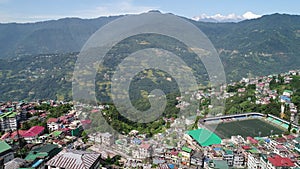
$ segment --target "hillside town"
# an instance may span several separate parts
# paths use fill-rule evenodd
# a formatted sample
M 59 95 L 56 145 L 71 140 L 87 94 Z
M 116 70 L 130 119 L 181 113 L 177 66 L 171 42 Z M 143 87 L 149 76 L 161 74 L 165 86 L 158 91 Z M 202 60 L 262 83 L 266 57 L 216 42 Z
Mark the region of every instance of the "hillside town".
M 155 134 L 151 137 L 134 129 L 130 133 L 117 135 L 107 132 L 88 132 L 84 129 L 92 124 L 93 119 L 81 119 L 82 109 L 78 110 L 73 107 L 83 107 L 91 113 L 101 113 L 108 105 L 93 106 L 79 103 L 48 100 L 41 100 L 32 102 L 22 101 L 0 102 L 0 129 L 1 133 L 0 150 L 0 168 L 7 169 L 21 168 L 36 169 L 63 169 L 72 168 L 76 169 L 117 168 L 158 168 L 162 169 L 189 168 L 221 169 L 234 168 L 266 169 L 289 168 L 300 168 L 300 138 L 298 124 L 298 110 L 293 101 L 293 91 L 289 90 L 278 91 L 270 89 L 270 83 L 277 82 L 283 79 L 283 84 L 288 84 L 292 81 L 292 77 L 300 74 L 300 71 L 293 70 L 279 75 L 273 75 L 254 78 L 244 78 L 239 82 L 233 83 L 220 87 L 227 90 L 230 86 L 237 87 L 236 91 L 223 91 L 223 97 L 229 99 L 236 95 L 243 95 L 247 90 L 248 85 L 255 85 L 255 100 L 251 100 L 254 104 L 261 105 L 271 104 L 272 100 L 277 100 L 281 105 L 279 111 L 280 117 L 270 114 L 254 113 L 241 111 L 227 115 L 222 114 L 215 117 L 205 113 L 205 109 L 214 109 L 212 105 L 205 105 L 203 109 L 199 109 L 197 115 L 202 118 L 198 122 L 193 118 L 163 118 L 170 125 L 165 132 Z M 279 128 L 284 132 L 277 134 L 272 133 L 263 136 L 257 135 L 248 136 L 234 135 L 224 138 L 217 132 L 211 130 L 207 125 L 212 124 L 224 123 L 246 119 L 258 119 Z M 214 90 L 206 91 L 201 90 L 191 95 L 202 103 L 214 94 Z M 183 102 L 179 96 L 177 107 L 181 108 L 189 106 L 189 102 Z M 196 127 L 189 127 L 196 123 Z

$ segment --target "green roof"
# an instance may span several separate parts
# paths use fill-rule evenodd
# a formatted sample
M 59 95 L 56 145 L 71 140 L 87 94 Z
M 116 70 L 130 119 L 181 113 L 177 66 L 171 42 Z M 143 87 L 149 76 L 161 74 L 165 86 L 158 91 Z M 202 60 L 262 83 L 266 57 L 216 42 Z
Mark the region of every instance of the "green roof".
M 255 154 L 259 154 L 260 152 L 256 149 L 253 148 L 247 151 L 251 152 L 249 153 Z
M 299 144 L 300 142 L 300 137 L 296 137 L 294 140 L 298 142 Z
M 11 145 L 10 147 L 6 142 L 2 141 L 0 141 L 0 153 L 2 153 L 6 151 L 11 149 Z
M 48 156 L 52 157 L 57 154 L 57 153 L 61 151 L 61 148 L 58 148 L 58 146 L 53 144 L 47 144 L 41 147 L 36 148 L 29 152 L 30 153 L 26 156 L 25 160 L 28 161 L 33 161 L 38 158 L 43 158 Z
M 214 169 L 229 169 L 227 162 L 223 160 L 212 160 L 212 164 L 213 162 L 215 164 Z
M 284 90 L 284 92 L 290 93 L 294 93 L 290 90 Z
M 58 137 L 62 132 L 63 131 L 56 131 L 52 132 L 52 133 L 54 137 Z
M 26 161 L 34 161 L 38 158 L 43 158 L 48 156 L 48 153 L 42 152 L 37 152 L 39 153 L 34 152 L 30 152 L 25 158 Z
M 225 150 L 225 153 L 228 154 L 233 154 L 233 151 L 231 150 Z
M 208 130 L 204 129 L 199 129 L 195 130 L 192 130 L 187 132 L 187 134 L 191 136 L 199 145 L 204 146 L 209 146 L 215 144 L 220 144 L 222 140 L 221 139 L 221 138 L 214 133 Z
M 12 118 L 16 117 L 17 113 L 18 112 L 7 112 L 5 113 L 4 113 L 0 115 L 0 119 L 6 118 L 4 117 Z
M 183 148 L 182 146 L 182 151 L 184 151 L 190 153 L 191 153 L 192 149 L 184 146 Z

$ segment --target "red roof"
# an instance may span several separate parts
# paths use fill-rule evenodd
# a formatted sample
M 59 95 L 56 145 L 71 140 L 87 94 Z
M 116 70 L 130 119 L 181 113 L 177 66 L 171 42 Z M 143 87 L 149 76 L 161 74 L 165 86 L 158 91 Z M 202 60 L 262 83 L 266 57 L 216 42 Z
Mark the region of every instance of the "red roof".
M 172 150 L 171 153 L 172 155 L 176 156 L 180 153 L 178 151 L 174 150 Z
M 26 130 L 20 130 L 17 132 L 18 131 L 14 131 L 11 135 L 12 136 L 10 136 L 13 140 L 18 134 L 19 131 L 19 135 L 23 137 L 23 135 L 28 131 Z
M 4 133 L 6 134 L 2 135 L 1 139 L 3 140 L 7 139 L 10 135 L 10 133 Z
M 140 147 L 141 148 L 148 150 L 151 146 L 150 144 L 141 144 Z
M 28 112 L 31 114 L 35 114 L 36 112 L 36 110 L 29 110 Z
M 58 118 L 63 121 L 64 120 L 68 119 L 68 117 L 66 116 L 62 116 Z
M 41 126 L 34 126 L 30 128 L 23 136 L 24 137 L 34 137 L 39 135 L 43 132 L 45 128 Z
M 284 143 L 288 141 L 284 138 L 282 136 L 281 138 L 277 138 L 276 141 L 280 143 Z
M 11 133 L 8 132 L 4 134 L 1 138 L 3 140 L 8 138 L 15 139 L 18 134 L 18 132 L 16 131 L 15 131 Z M 19 130 L 19 135 L 22 137 L 23 137 L 23 135 L 28 131 L 26 130 Z
M 100 111 L 96 109 L 92 109 L 94 110 L 91 110 L 91 113 L 96 113 Z
M 84 125 L 92 124 L 90 123 L 93 121 L 90 120 L 83 120 L 80 122 Z
M 287 138 L 285 139 L 291 140 L 297 137 L 293 136 L 294 135 L 288 135 L 284 137 Z
M 279 144 L 275 146 L 277 149 L 282 149 L 286 148 L 282 145 Z
M 274 166 L 277 167 L 292 167 L 296 165 L 291 161 L 291 159 L 286 157 L 282 157 L 278 155 L 275 155 L 271 157 L 268 157 L 269 162 Z
M 252 148 L 249 146 L 245 146 L 247 145 L 241 147 L 245 150 L 250 150 Z
M 258 144 L 258 140 L 255 139 L 251 137 L 247 137 L 247 140 L 251 142 L 250 143 L 254 144 Z
M 47 123 L 52 123 L 53 122 L 55 123 L 59 120 L 56 118 L 49 118 L 47 121 Z
M 57 130 L 65 132 L 67 131 L 72 130 L 68 128 L 61 128 Z

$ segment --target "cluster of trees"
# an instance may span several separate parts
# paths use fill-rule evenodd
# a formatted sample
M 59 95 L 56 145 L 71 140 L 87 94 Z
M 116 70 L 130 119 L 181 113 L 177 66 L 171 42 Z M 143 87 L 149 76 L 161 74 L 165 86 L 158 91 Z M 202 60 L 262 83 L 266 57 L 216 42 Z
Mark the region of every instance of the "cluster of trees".
M 146 123 L 142 123 L 134 122 L 121 115 L 118 111 L 115 106 L 111 104 L 108 108 L 104 110 L 100 113 L 90 113 L 88 119 L 91 119 L 92 121 L 91 127 L 87 128 L 87 132 L 90 133 L 97 131 L 104 132 L 114 132 L 116 131 L 120 133 L 127 134 L 132 130 L 137 130 L 141 133 L 147 134 L 149 137 L 153 135 L 154 134 L 163 132 L 167 127 L 168 126 L 164 120 L 163 121 L 163 117 L 160 117 L 156 120 L 152 122 Z M 115 131 L 111 130 L 114 129 Z
M 29 129 L 33 126 L 41 126 L 45 127 L 46 133 L 48 132 L 47 129 L 47 123 L 46 123 L 49 118 L 57 118 L 61 116 L 62 116 L 67 113 L 72 109 L 72 105 L 68 104 L 66 104 L 60 105 L 56 107 L 50 106 L 50 104 L 41 104 L 40 106 L 36 106 L 35 109 L 38 110 L 43 110 L 47 112 L 47 118 L 42 120 L 38 120 L 34 119 L 27 121 L 23 122 L 20 129 L 24 130 L 28 130 Z

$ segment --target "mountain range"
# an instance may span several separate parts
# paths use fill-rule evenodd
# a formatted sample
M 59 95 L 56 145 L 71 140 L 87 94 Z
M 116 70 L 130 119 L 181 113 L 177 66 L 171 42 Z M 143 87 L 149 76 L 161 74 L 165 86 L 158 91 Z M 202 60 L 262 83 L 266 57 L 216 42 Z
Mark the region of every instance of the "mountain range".
M 1 82 L 0 89 L 2 93 L 0 99 L 14 99 L 20 92 L 23 87 L 22 96 L 17 97 L 18 99 L 29 98 L 37 98 L 49 96 L 51 98 L 61 96 L 61 92 L 70 93 L 72 71 L 75 63 L 77 54 L 90 36 L 102 26 L 122 16 L 112 16 L 92 19 L 69 18 L 33 23 L 27 23 L 23 24 L 17 23 L 0 24 L 0 78 Z M 270 15 L 266 15 L 256 19 L 246 20 L 235 23 L 218 23 L 197 21 L 185 18 L 196 26 L 205 33 L 217 50 L 224 66 L 228 81 L 238 80 L 243 77 L 256 76 L 278 73 L 300 68 L 300 16 L 283 14 L 274 14 Z M 52 90 L 47 90 L 47 83 L 52 83 Z M 129 46 L 135 41 L 130 41 Z M 151 39 L 154 41 L 153 37 L 147 37 Z

